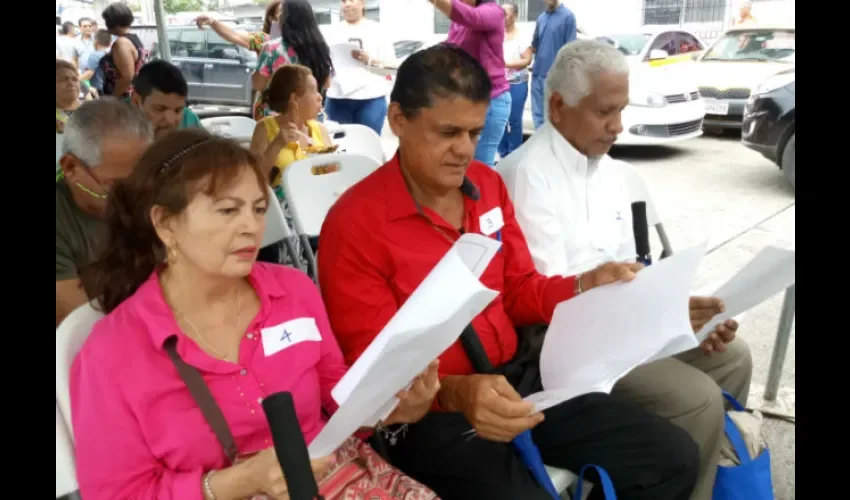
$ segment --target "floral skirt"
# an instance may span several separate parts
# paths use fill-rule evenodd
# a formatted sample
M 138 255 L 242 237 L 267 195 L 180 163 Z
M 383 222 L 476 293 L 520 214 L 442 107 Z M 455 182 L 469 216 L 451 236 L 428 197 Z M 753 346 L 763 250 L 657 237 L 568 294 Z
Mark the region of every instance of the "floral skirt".
M 336 452 L 336 464 L 319 479 L 320 494 L 327 500 L 438 500 L 436 494 L 426 487 L 407 476 L 387 462 L 367 444 L 355 437 L 350 437 Z M 251 500 L 267 500 L 267 497 L 261 496 Z

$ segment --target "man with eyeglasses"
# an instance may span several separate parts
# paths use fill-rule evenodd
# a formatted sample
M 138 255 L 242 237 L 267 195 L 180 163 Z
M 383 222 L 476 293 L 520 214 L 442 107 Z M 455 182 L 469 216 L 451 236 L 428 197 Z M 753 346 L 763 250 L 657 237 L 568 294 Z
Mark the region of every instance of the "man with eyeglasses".
M 109 97 L 83 103 L 68 120 L 65 126 L 62 154 L 59 160 L 62 175 L 56 180 L 56 322 L 57 326 L 69 313 L 89 300 L 80 286 L 78 275 L 80 269 L 90 261 L 103 224 L 109 187 L 115 182 L 128 176 L 141 156 L 153 139 L 153 126 L 135 107 L 114 98 Z

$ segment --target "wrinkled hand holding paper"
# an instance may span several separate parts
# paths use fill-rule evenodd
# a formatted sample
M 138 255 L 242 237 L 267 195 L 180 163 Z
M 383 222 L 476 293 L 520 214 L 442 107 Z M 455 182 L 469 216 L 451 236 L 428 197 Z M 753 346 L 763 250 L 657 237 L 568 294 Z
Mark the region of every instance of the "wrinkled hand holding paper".
M 559 304 L 556 308 L 543 344 L 540 361 L 541 378 L 544 391 L 528 396 L 526 400 L 534 403 L 536 411 L 541 411 L 578 396 L 592 392 L 610 393 L 615 383 L 640 364 L 698 347 L 698 342 L 691 329 L 688 306 L 691 286 L 706 246 L 702 245 L 677 253 L 639 272 L 634 282 L 613 284 L 594 289 Z
M 501 245 L 495 240 L 479 234 L 468 233 L 462 236 L 432 270 L 331 392 L 333 397 L 340 406 L 323 429 L 309 445 L 310 458 L 317 458 L 329 455 L 362 426 L 372 426 L 391 413 L 398 403 L 395 395 L 410 384 L 415 377 L 459 338 L 463 330 L 499 293 L 481 285 L 479 278 Z

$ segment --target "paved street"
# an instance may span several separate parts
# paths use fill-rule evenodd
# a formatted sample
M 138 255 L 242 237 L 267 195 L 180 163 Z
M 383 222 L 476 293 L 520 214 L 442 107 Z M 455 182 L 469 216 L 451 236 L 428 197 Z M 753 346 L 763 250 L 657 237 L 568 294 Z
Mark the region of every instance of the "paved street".
M 614 149 L 612 156 L 628 161 L 639 169 L 647 183 L 674 249 L 682 249 L 709 240 L 709 250 L 699 270 L 696 287 L 721 284 L 767 245 L 795 248 L 795 196 L 777 167 L 760 155 L 743 147 L 737 137 L 705 136 L 671 147 L 633 148 Z M 742 320 L 739 333 L 751 346 L 755 365 L 749 407 L 762 407 L 761 397 L 766 379 L 782 301 L 780 294 L 749 311 Z M 771 449 L 777 500 L 795 499 L 795 445 L 794 424 L 772 419 L 767 422 L 767 437 Z M 793 415 L 795 407 L 795 340 L 793 330 L 783 371 L 779 402 L 771 407 Z M 388 156 L 394 152 L 398 142 L 386 128 L 382 139 Z M 656 239 L 653 243 L 653 255 L 660 255 L 660 244 Z

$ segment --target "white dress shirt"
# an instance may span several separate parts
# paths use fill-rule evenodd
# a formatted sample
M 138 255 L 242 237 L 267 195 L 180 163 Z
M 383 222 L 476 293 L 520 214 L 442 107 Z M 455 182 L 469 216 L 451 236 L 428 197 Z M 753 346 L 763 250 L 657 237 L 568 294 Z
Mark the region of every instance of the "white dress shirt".
M 516 217 L 525 236 L 537 270 L 547 276 L 561 275 L 566 276 L 586 272 L 608 261 L 635 261 L 636 254 L 631 212 L 631 197 L 621 170 L 621 162 L 606 156 L 589 159 L 577 151 L 548 121 L 523 145 L 498 163 L 496 168 L 502 176 L 515 208 Z

